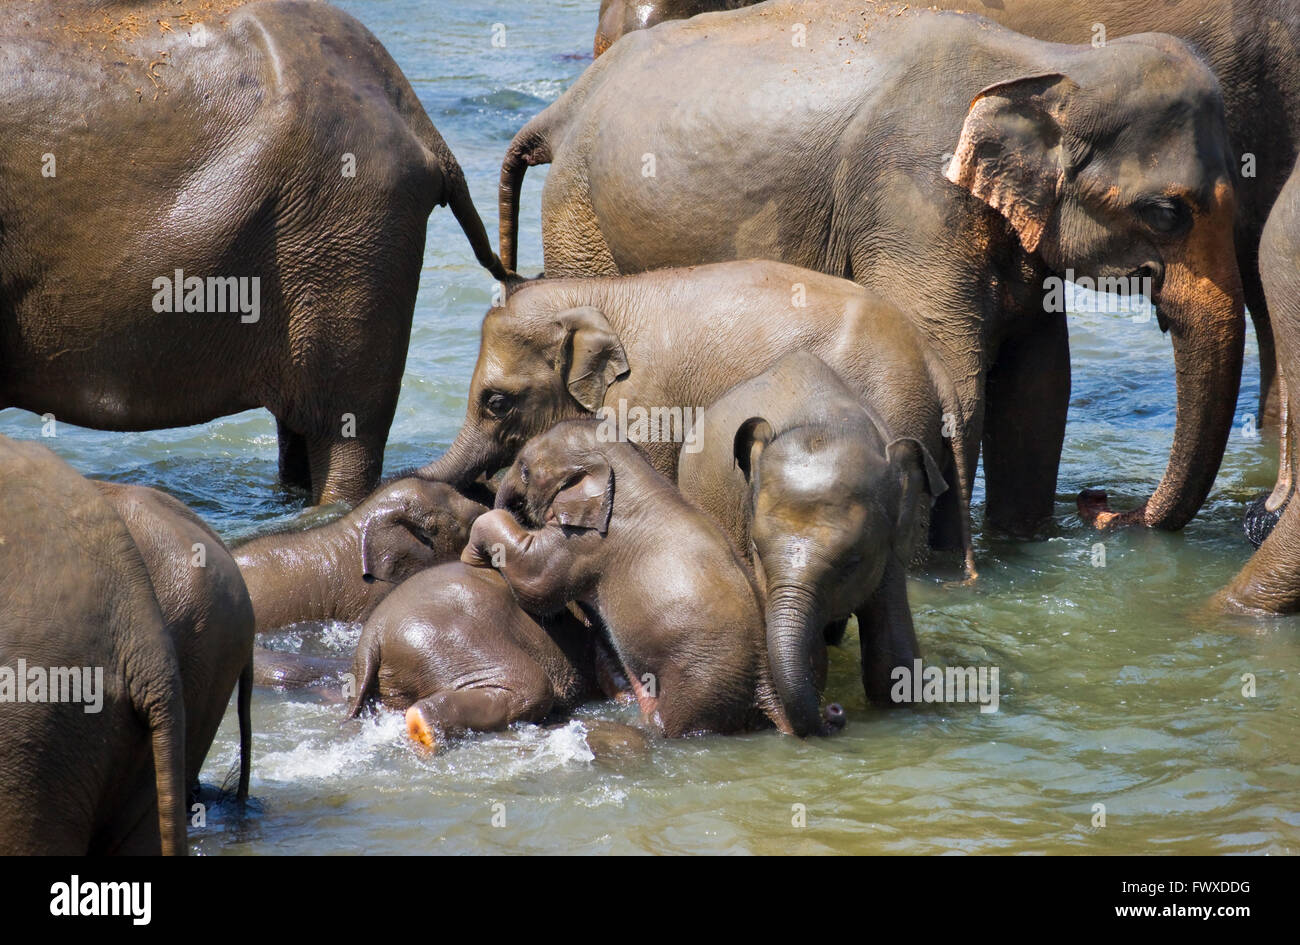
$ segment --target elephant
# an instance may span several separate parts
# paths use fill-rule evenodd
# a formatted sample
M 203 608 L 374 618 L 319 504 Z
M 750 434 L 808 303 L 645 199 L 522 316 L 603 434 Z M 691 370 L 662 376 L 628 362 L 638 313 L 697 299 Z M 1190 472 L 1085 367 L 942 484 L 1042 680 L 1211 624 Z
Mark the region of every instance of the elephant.
M 500 731 L 516 721 L 539 722 L 554 714 L 563 713 L 598 695 L 596 640 L 587 627 L 564 609 L 550 619 L 540 619 L 521 610 L 503 576 L 489 569 L 472 567 L 458 560 L 424 570 L 390 594 L 366 621 L 354 658 L 355 695 L 348 716 L 355 719 L 375 701 L 405 713 L 408 735 L 421 747 L 435 751 L 471 731 Z
M 237 796 L 241 801 L 248 796 L 251 763 L 254 608 L 239 569 L 225 544 L 200 517 L 178 500 L 153 488 L 96 481 L 95 485 L 125 524 L 145 563 L 179 665 L 184 686 L 186 777 L 191 799 L 197 795 L 199 773 L 238 682 L 237 712 L 240 730 L 240 769 Z
M 1293 500 L 1296 477 L 1296 435 L 1293 423 L 1283 423 L 1281 468 L 1275 497 L 1280 498 L 1280 517 L 1242 570 L 1214 599 L 1221 609 L 1261 614 L 1288 614 L 1300 611 L 1300 504 Z M 1260 267 L 1274 325 L 1282 384 L 1291 385 L 1300 375 L 1300 166 L 1298 162 L 1274 207 L 1261 240 Z M 1298 402 L 1291 396 L 1286 397 L 1289 403 Z
M 630 681 L 645 720 L 668 738 L 706 732 L 730 733 L 774 725 L 786 734 L 793 731 L 771 681 L 758 594 L 746 569 L 719 526 L 683 499 L 670 481 L 655 470 L 632 443 L 606 440 L 601 423 L 570 419 L 526 443 L 498 488 L 495 509 L 476 520 L 461 561 L 500 572 L 524 610 L 541 615 L 556 613 L 571 602 L 605 632 L 625 677 Z
M 147 489 L 89 482 L 44 447 L 0 437 L 0 569 L 7 581 L 6 605 L 0 612 L 0 854 L 186 854 L 187 835 L 186 788 L 193 782 L 238 678 L 241 739 L 240 799 L 248 795 L 252 609 L 233 563 L 215 535 L 178 502 Z
M 235 558 L 252 598 L 258 633 L 304 621 L 363 621 L 397 585 L 426 567 L 456 559 L 467 541 L 472 520 L 489 509 L 445 484 L 409 477 L 384 484 L 354 509 L 333 522 L 301 531 L 287 531 L 253 538 L 235 548 Z
M 961 398 L 966 477 L 973 476 L 982 445 L 988 525 L 1014 536 L 1033 536 L 1052 516 L 1070 389 L 1069 344 L 1061 286 L 1077 273 L 1157 302 L 1159 325 L 1173 337 L 1178 414 L 1168 467 L 1154 493 L 1135 510 L 1099 515 L 1096 524 L 1180 528 L 1197 512 L 1214 482 L 1233 419 L 1244 341 L 1242 294 L 1234 247 L 1236 165 L 1215 75 L 1183 42 L 1151 33 L 1075 48 L 1028 39 L 977 16 L 838 0 L 771 3 L 629 33 L 516 135 L 501 165 L 500 248 L 506 268 L 515 268 L 519 186 L 528 165 L 551 163 L 541 198 L 545 276 L 607 275 L 762 256 L 853 279 L 903 309 L 940 356 Z
M 598 279 L 547 279 L 524 284 L 484 318 L 479 356 L 471 379 L 465 423 L 445 454 L 416 472 L 419 476 L 464 486 L 511 463 L 524 443 L 562 420 L 601 415 L 624 426 L 630 439 L 638 440 L 654 468 L 671 480 L 676 477 L 678 452 L 699 446 L 686 442 L 693 415 L 738 383 L 770 367 L 781 356 L 803 348 L 821 358 L 878 411 L 890 430 L 921 442 L 959 484 L 935 510 L 930 533 L 934 547 L 962 550 L 970 575 L 975 573 L 970 541 L 968 466 L 960 437 L 944 436 L 945 425 L 960 428 L 962 409 L 956 385 L 902 311 L 853 282 L 773 261 L 748 260 Z M 661 418 L 654 432 L 621 422 L 638 410 Z
M 0 76 L 6 104 L 0 125 L 0 392 L 0 407 L 19 407 L 91 428 L 130 431 L 190 425 L 261 406 L 276 417 L 282 481 L 308 490 L 314 503 L 358 502 L 376 485 L 403 374 L 429 214 L 436 205 L 450 205 L 480 264 L 499 279 L 506 278 L 470 198 L 463 172 L 397 66 L 370 32 L 347 14 L 320 3 L 284 2 L 214 5 L 198 0 L 102 3 L 93 0 L 0 4 Z
M 688 18 L 706 12 L 734 9 L 751 5 L 760 0 L 602 0 L 599 12 L 598 26 L 594 42 L 593 55 L 598 57 L 621 36 L 634 30 L 645 29 L 667 20 Z
M 806 351 L 785 356 L 765 372 L 732 388 L 703 413 L 700 451 L 680 454 L 677 480 L 683 497 L 716 520 L 755 571 L 764 598 L 767 647 L 777 690 L 796 734 L 804 735 L 822 726 L 813 667 L 826 664 L 823 628 L 858 615 L 864 687 L 873 704 L 890 705 L 891 670 L 920 658 L 906 588 L 906 569 L 930 505 L 947 487 L 930 453 L 915 439 L 894 437 L 879 416 L 822 361 Z

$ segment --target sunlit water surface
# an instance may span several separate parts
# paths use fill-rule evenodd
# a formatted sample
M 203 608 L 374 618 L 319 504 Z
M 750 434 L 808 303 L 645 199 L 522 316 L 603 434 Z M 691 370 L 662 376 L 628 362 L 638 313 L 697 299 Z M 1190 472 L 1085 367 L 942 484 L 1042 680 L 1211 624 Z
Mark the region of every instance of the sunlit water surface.
M 1296 622 L 1230 620 L 1202 613 L 1205 601 L 1248 557 L 1239 522 L 1243 501 L 1270 486 L 1276 459 L 1270 439 L 1241 434 L 1259 389 L 1252 342 L 1237 424 L 1211 501 L 1187 530 L 1177 534 L 1123 533 L 1104 538 L 1105 567 L 1095 567 L 1097 538 L 1076 516 L 1072 497 L 1084 485 L 1106 485 L 1119 506 L 1147 493 L 1163 470 L 1174 423 L 1171 348 L 1153 322 L 1091 313 L 1071 319 L 1074 389 L 1054 531 L 1032 544 L 980 538 L 981 578 L 974 589 L 944 587 L 945 572 L 919 573 L 909 585 L 919 633 L 928 662 L 999 667 L 1000 711 L 984 715 L 972 704 L 879 713 L 867 707 L 857 675 L 856 638 L 833 653 L 828 695 L 846 705 L 851 723 L 840 737 L 802 742 L 773 733 L 653 743 L 644 758 L 614 762 L 594 758 L 582 735 L 589 719 L 635 720 L 627 709 L 598 704 L 556 729 L 523 728 L 475 739 L 429 760 L 409 748 L 397 713 L 347 723 L 340 703 L 307 695 L 256 691 L 253 809 L 246 817 L 220 806 L 190 840 L 195 853 L 738 852 L 1294 853 L 1300 840 L 1300 741 L 1297 737 L 1300 653 Z M 588 62 L 597 1 L 350 0 L 341 3 L 385 42 L 467 172 L 476 201 L 493 235 L 498 162 L 515 130 L 568 86 Z M 256 410 L 194 428 L 137 434 L 105 433 L 63 426 L 47 443 L 83 473 L 160 487 L 193 506 L 230 540 L 299 514 L 303 499 L 277 489 L 275 428 L 268 414 Z M 402 396 L 388 446 L 387 469 L 403 468 L 438 454 L 456 434 L 492 286 L 447 210 L 432 217 Z M 539 212 L 543 168 L 528 173 L 523 194 L 521 267 L 540 269 Z M 349 655 L 356 627 L 277 639 L 278 646 Z M 219 783 L 236 758 L 236 728 L 229 712 L 203 774 Z M 0 414 L 0 433 L 38 438 L 40 418 L 12 409 Z M 490 44 L 496 22 L 506 24 L 506 48 Z M 1243 695 L 1244 675 L 1255 677 L 1255 696 Z

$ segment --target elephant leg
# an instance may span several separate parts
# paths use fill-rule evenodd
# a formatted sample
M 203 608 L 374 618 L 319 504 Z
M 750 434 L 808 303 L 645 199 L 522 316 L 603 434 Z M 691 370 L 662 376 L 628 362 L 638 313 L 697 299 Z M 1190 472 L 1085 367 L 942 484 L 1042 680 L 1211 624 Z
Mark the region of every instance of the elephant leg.
M 441 692 L 413 704 L 406 712 L 407 734 L 416 742 L 429 750 L 437 750 L 442 742 L 459 737 L 471 731 L 489 732 L 502 730 L 515 720 L 537 721 L 549 714 L 553 701 L 549 685 L 533 684 L 524 693 L 495 688 L 472 689 Z
M 907 597 L 905 566 L 892 555 L 877 591 L 857 612 L 862 663 L 862 678 L 867 697 L 872 704 L 884 707 L 897 705 L 890 698 L 893 669 L 905 665 L 910 671 L 920 652 Z
M 368 496 L 378 482 L 382 471 L 384 451 L 392 412 L 388 411 L 385 417 L 370 420 L 371 428 L 363 430 L 360 414 L 340 413 L 339 428 L 307 437 L 307 443 L 314 504 L 325 505 L 340 502 L 353 506 Z M 352 415 L 356 417 L 356 429 L 347 426 Z
M 1251 317 L 1257 340 L 1260 374 L 1260 385 L 1257 426 L 1261 428 L 1270 427 L 1280 419 L 1283 392 L 1278 375 L 1278 367 L 1274 336 L 1265 294 L 1260 278 L 1256 260 L 1239 260 L 1244 299 Z
M 290 429 L 283 421 L 277 418 L 277 433 L 279 448 L 279 461 L 278 465 L 280 482 L 286 487 L 310 492 L 312 486 L 306 439 L 299 434 Z
M 1289 395 L 1284 374 L 1279 368 L 1276 379 L 1279 404 L 1278 422 L 1279 434 L 1279 473 L 1273 490 L 1264 505 L 1268 512 L 1277 513 L 1288 500 L 1294 489 L 1293 467 L 1294 463 L 1293 446 L 1289 421 Z
M 1029 537 L 1052 517 L 1070 394 L 1070 368 L 1068 330 L 1064 313 L 1037 315 L 1033 328 L 1004 342 L 986 382 L 986 399 L 983 432 L 983 449 L 987 524 L 1017 537 Z

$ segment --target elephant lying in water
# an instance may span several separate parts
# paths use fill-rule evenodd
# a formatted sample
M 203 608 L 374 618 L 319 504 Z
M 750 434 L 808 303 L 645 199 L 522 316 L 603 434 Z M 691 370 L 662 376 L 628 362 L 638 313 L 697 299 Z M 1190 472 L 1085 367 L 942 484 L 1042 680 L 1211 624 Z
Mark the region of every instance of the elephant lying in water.
M 194 782 L 238 680 L 241 747 L 239 797 L 247 796 L 251 737 L 249 718 L 253 613 L 238 571 L 218 538 L 183 505 L 152 490 L 86 481 L 45 448 L 0 437 L 0 569 L 7 581 L 6 607 L 0 609 L 0 852 L 56 854 L 186 852 L 186 788 Z M 25 701 L 15 701 L 15 686 L 23 689 Z
M 931 502 L 947 488 L 933 460 L 918 440 L 896 437 L 818 357 L 800 351 L 782 359 L 764 373 L 733 388 L 705 411 L 700 432 L 701 452 L 680 454 L 677 483 L 684 497 L 718 521 L 755 571 L 766 601 L 767 646 L 775 682 L 796 734 L 805 735 L 821 726 L 814 667 L 826 664 L 823 627 L 854 615 L 858 616 L 864 686 L 871 701 L 889 706 L 890 671 L 920 658 L 906 592 L 906 570 Z
M 506 279 L 475 210 L 461 169 L 402 73 L 373 35 L 350 16 L 325 4 L 286 2 L 207 4 L 198 0 L 103 3 L 92 0 L 0 4 L 0 86 L 6 106 L 0 116 L 0 226 L 6 250 L 0 258 L 0 407 L 17 406 L 95 429 L 142 430 L 190 425 L 265 406 L 277 419 L 282 480 L 309 489 L 316 503 L 358 502 L 374 487 L 399 393 L 431 209 L 449 203 L 482 266 Z
M 754 4 L 760 0 L 602 0 L 593 50 L 594 56 L 598 57 L 621 36 L 634 30 L 645 29 L 667 20 L 688 18 L 706 12 L 734 9 Z
M 385 599 L 365 623 L 353 663 L 356 691 L 348 716 L 354 719 L 374 701 L 406 713 L 408 733 L 418 744 L 434 750 L 470 731 L 500 731 L 515 721 L 540 722 L 552 714 L 566 711 L 600 694 L 597 669 L 597 640 L 590 630 L 564 609 L 549 619 L 537 619 L 520 608 L 505 580 L 496 572 L 455 561 L 422 571 Z
M 660 421 L 644 434 L 619 421 L 629 438 L 638 441 L 656 469 L 671 479 L 676 476 L 678 451 L 699 446 L 684 442 L 696 414 L 738 383 L 764 370 L 785 354 L 804 349 L 818 356 L 876 411 L 895 436 L 915 438 L 950 471 L 955 487 L 935 511 L 932 538 L 937 547 L 962 549 L 973 575 L 969 533 L 969 487 L 962 441 L 943 434 L 961 428 L 963 416 L 955 388 L 938 358 L 898 309 L 854 283 L 780 263 L 752 260 L 602 279 L 549 279 L 524 285 L 484 318 L 479 357 L 471 380 L 465 423 L 447 453 L 417 474 L 463 486 L 512 462 L 521 445 L 561 420 L 602 414 L 612 422 L 640 411 Z
M 792 729 L 770 679 L 759 598 L 746 569 L 717 525 L 683 500 L 671 483 L 648 464 L 636 447 L 625 442 L 605 442 L 595 421 L 566 421 L 527 443 L 497 491 L 497 508 L 476 521 L 461 560 L 500 571 L 523 608 L 535 614 L 553 614 L 574 601 L 604 629 L 645 716 L 669 738 L 702 732 L 736 732 L 773 725 L 788 733 Z
M 424 568 L 455 559 L 466 544 L 473 520 L 488 509 L 445 484 L 407 477 L 386 484 L 350 512 L 332 523 L 297 532 L 284 532 L 255 538 L 238 547 L 234 554 L 252 599 L 259 632 L 303 621 L 363 621 L 396 586 Z
M 1032 535 L 1052 513 L 1070 391 L 1068 335 L 1059 286 L 1075 274 L 1150 293 L 1174 347 L 1178 405 L 1173 447 L 1163 480 L 1142 507 L 1098 520 L 1177 529 L 1194 516 L 1212 487 L 1232 424 L 1241 368 L 1244 322 L 1233 232 L 1239 166 L 1228 137 L 1219 82 L 1190 48 L 1169 36 L 1148 34 L 1071 47 L 1029 39 L 979 17 L 851 0 L 771 3 L 664 24 L 624 36 L 515 136 L 502 164 L 500 218 L 502 263 L 514 267 L 519 187 L 527 166 L 551 163 L 542 196 L 542 235 L 547 277 L 611 275 L 758 256 L 852 278 L 901 307 L 940 356 L 961 398 L 960 425 L 968 479 L 983 447 L 987 523 L 1016 535 Z

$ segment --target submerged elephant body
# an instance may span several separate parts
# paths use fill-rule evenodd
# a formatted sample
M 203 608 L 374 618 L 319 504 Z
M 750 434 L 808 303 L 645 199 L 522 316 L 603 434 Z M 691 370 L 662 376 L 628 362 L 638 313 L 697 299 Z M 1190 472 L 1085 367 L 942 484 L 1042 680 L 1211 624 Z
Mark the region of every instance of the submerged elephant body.
M 218 539 L 182 505 L 150 490 L 88 482 L 44 448 L 0 438 L 0 570 L 11 583 L 6 605 L 0 613 L 0 671 L 0 688 L 27 685 L 27 701 L 15 702 L 12 690 L 0 702 L 0 846 L 5 853 L 186 853 L 187 786 L 194 781 L 237 679 L 241 679 L 241 797 L 248 788 L 248 686 L 251 670 L 252 610 L 235 568 Z M 21 665 L 45 674 L 51 687 L 61 677 L 58 701 L 53 689 L 32 700 L 31 679 L 16 679 Z M 72 687 L 66 671 L 82 671 L 82 687 Z M 97 707 L 92 708 L 87 685 L 98 690 Z M 201 552 L 205 568 L 192 564 Z M 83 679 L 92 668 L 102 676 Z
M 776 685 L 797 734 L 807 734 L 821 727 L 815 670 L 826 662 L 823 627 L 858 616 L 864 687 L 873 702 L 886 705 L 892 669 L 920 657 L 906 594 L 906 566 L 915 550 L 930 503 L 947 488 L 929 452 L 915 439 L 897 438 L 822 361 L 804 351 L 784 358 L 764 373 L 733 388 L 704 412 L 701 452 L 681 454 L 677 480 L 683 496 L 717 520 L 754 567 L 766 600 L 767 645 Z
M 0 260 L 0 406 L 23 407 L 74 424 L 112 430 L 141 430 L 190 425 L 265 406 L 278 420 L 281 477 L 324 502 L 361 500 L 376 483 L 403 373 L 429 212 L 449 203 L 483 265 L 504 278 L 472 204 L 461 169 L 401 72 L 376 39 L 351 17 L 324 4 L 292 2 L 240 3 L 160 2 L 51 2 L 0 5 L 0 79 L 7 105 L 0 119 L 0 224 L 6 249 Z
M 759 599 L 745 568 L 718 526 L 684 500 L 669 481 L 653 469 L 631 443 L 604 441 L 594 421 L 568 421 L 557 425 L 525 447 L 497 491 L 497 509 L 477 520 L 462 560 L 500 571 L 522 606 L 531 613 L 550 614 L 574 602 L 604 628 L 626 678 L 630 681 L 645 717 L 669 738 L 700 732 L 736 732 L 773 725 L 789 732 L 790 726 L 770 680 Z
M 468 732 L 501 730 L 515 721 L 539 722 L 554 713 L 568 711 L 597 694 L 596 641 L 591 632 L 565 610 L 544 621 L 521 610 L 505 580 L 496 572 L 455 561 L 425 570 L 391 593 L 366 622 L 352 666 L 358 689 L 349 714 L 353 718 L 374 701 L 407 713 L 408 732 L 416 742 L 433 749 Z
M 670 23 L 627 35 L 516 136 L 502 165 L 501 254 L 507 267 L 514 265 L 519 186 L 527 165 L 551 163 L 541 202 L 546 276 L 607 275 L 750 257 L 771 258 L 854 279 L 901 307 L 938 352 L 962 399 L 960 425 L 969 477 L 983 448 L 988 523 L 1016 534 L 1030 534 L 1052 514 L 1069 394 L 1069 355 L 1065 313 L 1052 304 L 1051 281 L 1072 274 L 1114 278 L 1131 291 L 1150 290 L 1173 342 L 1177 380 L 1177 425 L 1168 470 L 1149 501 L 1120 519 L 1176 529 L 1194 515 L 1213 483 L 1232 422 L 1243 348 L 1242 294 L 1232 238 L 1238 166 L 1226 131 L 1219 83 L 1188 47 L 1169 37 L 1151 34 L 1074 47 L 1035 41 L 973 16 L 846 0 L 772 3 Z
M 259 632 L 306 621 L 340 620 L 349 622 L 364 620 L 397 585 L 424 568 L 456 559 L 467 540 L 472 521 L 488 509 L 444 484 L 406 477 L 386 484 L 340 519 L 312 529 L 259 536 L 236 548 L 235 556 L 253 602 Z

